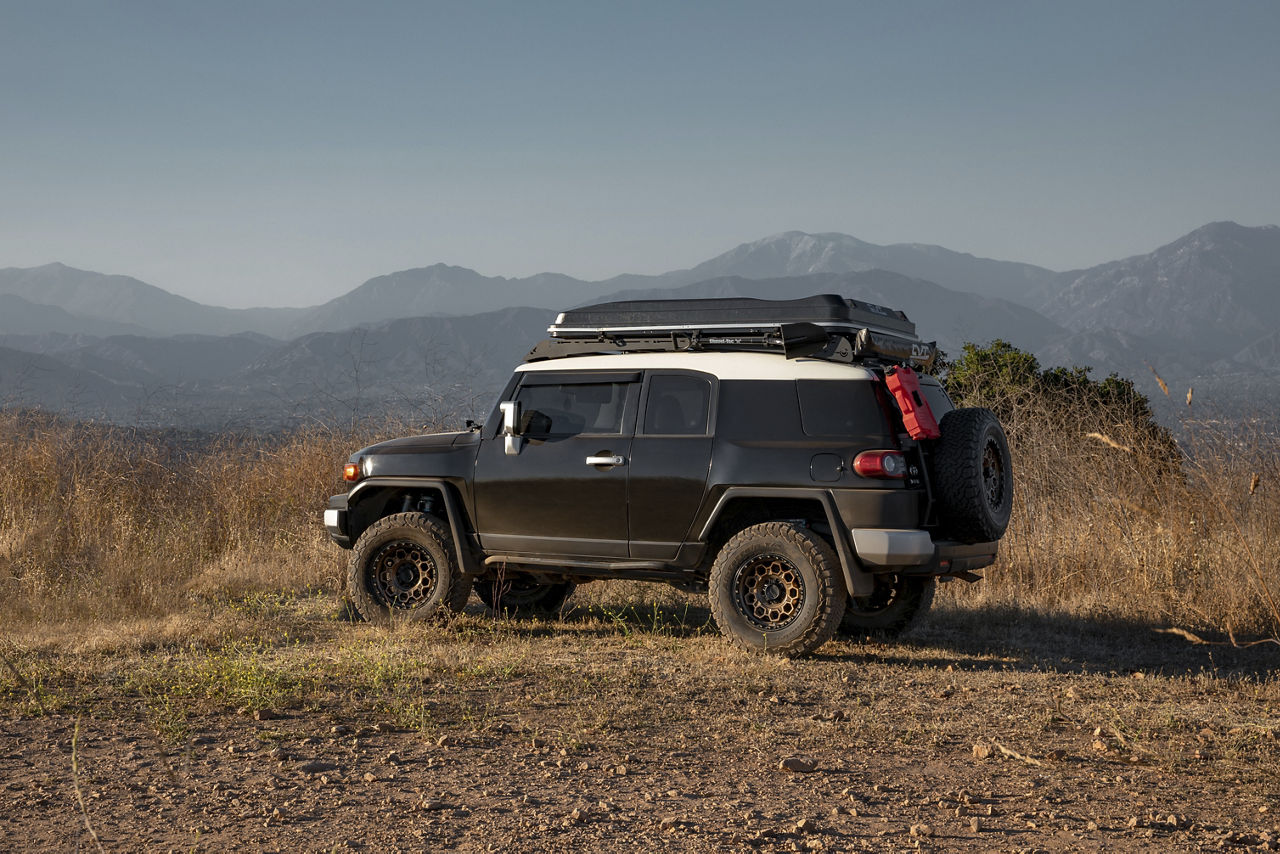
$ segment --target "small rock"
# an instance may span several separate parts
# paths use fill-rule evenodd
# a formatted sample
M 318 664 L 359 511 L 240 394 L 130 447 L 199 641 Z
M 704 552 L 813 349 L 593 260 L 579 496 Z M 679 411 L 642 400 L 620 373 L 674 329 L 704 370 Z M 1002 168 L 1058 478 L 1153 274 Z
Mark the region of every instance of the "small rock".
M 933 831 L 929 825 L 921 823 L 912 825 L 909 831 L 910 835 L 914 837 L 928 837 L 932 835 Z
M 371 772 L 366 772 L 363 777 L 364 782 L 368 783 L 372 783 L 377 782 L 377 777 Z
M 535 737 L 531 741 L 531 746 L 535 749 L 541 749 L 546 747 L 547 743 L 545 739 Z
M 298 770 L 308 774 L 319 774 L 325 772 L 337 770 L 337 766 L 332 763 L 317 760 L 313 760 L 298 766 Z
M 1104 753 L 1108 751 L 1109 747 L 1107 743 L 1101 739 L 1095 739 L 1092 743 L 1092 747 L 1096 752 Z
M 796 822 L 795 827 L 795 831 L 802 833 L 812 833 L 816 831 L 818 825 L 811 818 L 805 818 Z
M 988 758 L 992 755 L 992 749 L 990 745 L 984 742 L 978 742 L 973 745 L 972 752 L 973 758 L 979 760 L 984 760 Z
M 813 772 L 816 768 L 816 764 L 813 760 L 799 757 L 789 757 L 780 761 L 778 768 L 791 773 L 808 773 Z
M 1100 828 L 1096 821 L 1090 820 L 1086 825 L 1086 829 L 1090 831 L 1096 831 Z
M 568 818 L 573 822 L 580 822 L 583 818 L 584 814 L 581 809 L 576 808 L 569 813 Z
M 982 825 L 977 815 L 970 818 L 969 826 L 972 832 L 977 833 L 982 831 Z
M 629 772 L 627 765 L 623 764 L 619 764 L 613 768 L 613 774 L 620 776 L 627 776 Z
M 278 746 L 269 752 L 269 757 L 275 760 L 280 761 L 288 759 L 288 753 L 281 747 Z
M 1139 819 L 1136 817 L 1131 817 L 1128 821 L 1126 826 L 1131 829 L 1139 827 Z

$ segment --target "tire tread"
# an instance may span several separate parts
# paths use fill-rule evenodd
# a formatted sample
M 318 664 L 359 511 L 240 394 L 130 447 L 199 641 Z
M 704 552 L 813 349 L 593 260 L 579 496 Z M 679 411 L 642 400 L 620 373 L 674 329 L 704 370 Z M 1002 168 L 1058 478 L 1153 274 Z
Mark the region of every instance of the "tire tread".
M 734 557 L 739 549 L 758 539 L 778 539 L 790 544 L 797 548 L 814 569 L 819 582 L 816 592 L 819 598 L 815 617 L 801 634 L 782 645 L 762 650 L 791 657 L 807 655 L 832 638 L 837 630 L 843 617 L 846 593 L 839 567 L 839 560 L 832 547 L 817 535 L 793 523 L 775 521 L 757 524 L 743 529 L 728 540 L 717 555 L 711 570 L 710 601 L 713 617 L 724 635 L 739 646 L 756 651 L 762 651 L 732 629 L 733 621 L 732 606 L 722 601 L 716 592 L 731 581 L 735 562 Z

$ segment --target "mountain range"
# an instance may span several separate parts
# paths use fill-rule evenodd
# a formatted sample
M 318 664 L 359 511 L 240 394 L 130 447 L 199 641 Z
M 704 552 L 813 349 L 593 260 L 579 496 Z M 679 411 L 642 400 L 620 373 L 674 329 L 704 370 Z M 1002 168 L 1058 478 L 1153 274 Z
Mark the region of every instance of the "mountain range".
M 610 299 L 729 296 L 787 298 L 828 291 L 904 309 L 923 334 L 954 355 L 966 341 L 983 342 L 999 337 L 1036 353 L 1044 364 L 1084 365 L 1133 377 L 1149 392 L 1155 392 L 1154 371 L 1175 387 L 1185 384 L 1216 392 L 1222 405 L 1257 408 L 1280 395 L 1280 228 L 1218 221 L 1146 254 L 1070 272 L 978 257 L 927 244 L 875 245 L 847 235 L 788 232 L 741 245 L 693 267 L 653 276 L 627 274 L 594 283 L 551 272 L 523 278 L 488 277 L 468 268 L 440 264 L 381 275 L 326 303 L 310 307 L 231 309 L 200 304 L 133 278 L 82 271 L 59 264 L 0 270 L 0 404 L 49 408 L 83 417 L 203 426 L 281 426 L 303 419 L 375 416 L 382 409 L 425 420 L 429 413 L 482 414 L 514 363 L 541 337 L 555 310 Z

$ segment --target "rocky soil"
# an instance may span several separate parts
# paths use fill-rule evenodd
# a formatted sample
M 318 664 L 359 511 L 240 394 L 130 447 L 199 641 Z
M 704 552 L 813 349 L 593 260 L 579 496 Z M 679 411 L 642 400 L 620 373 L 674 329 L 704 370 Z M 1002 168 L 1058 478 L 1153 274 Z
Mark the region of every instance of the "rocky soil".
M 77 652 L 11 648 L 0 692 L 6 719 L 0 727 L 0 850 L 213 851 L 776 851 L 1119 851 L 1278 850 L 1280 843 L 1280 682 L 1272 673 L 1280 647 L 1203 646 L 1144 626 L 1059 621 L 1014 613 L 974 613 L 943 609 L 895 644 L 832 642 L 813 659 L 794 662 L 739 653 L 715 636 L 698 613 L 587 611 L 551 623 L 497 624 L 473 614 L 450 625 L 383 630 L 319 620 L 285 603 L 276 614 L 258 614 L 260 638 Z

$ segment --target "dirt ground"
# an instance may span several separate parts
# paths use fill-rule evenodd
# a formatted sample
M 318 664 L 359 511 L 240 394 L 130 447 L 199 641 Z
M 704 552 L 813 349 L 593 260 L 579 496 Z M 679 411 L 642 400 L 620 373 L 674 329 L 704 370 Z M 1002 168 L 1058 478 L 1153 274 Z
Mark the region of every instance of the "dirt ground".
M 60 652 L 11 641 L 0 677 L 0 851 L 575 851 L 1109 851 L 1278 850 L 1280 842 L 1280 646 L 1202 646 L 1144 625 L 1051 618 L 1010 610 L 942 606 L 895 644 L 834 641 L 809 660 L 792 661 L 742 654 L 715 635 L 704 612 L 667 606 L 581 609 L 552 622 L 496 622 L 476 612 L 444 625 L 379 629 L 336 621 L 316 603 L 283 599 L 239 605 L 239 622 L 229 629 L 213 614 L 204 633 L 185 643 L 103 643 Z

